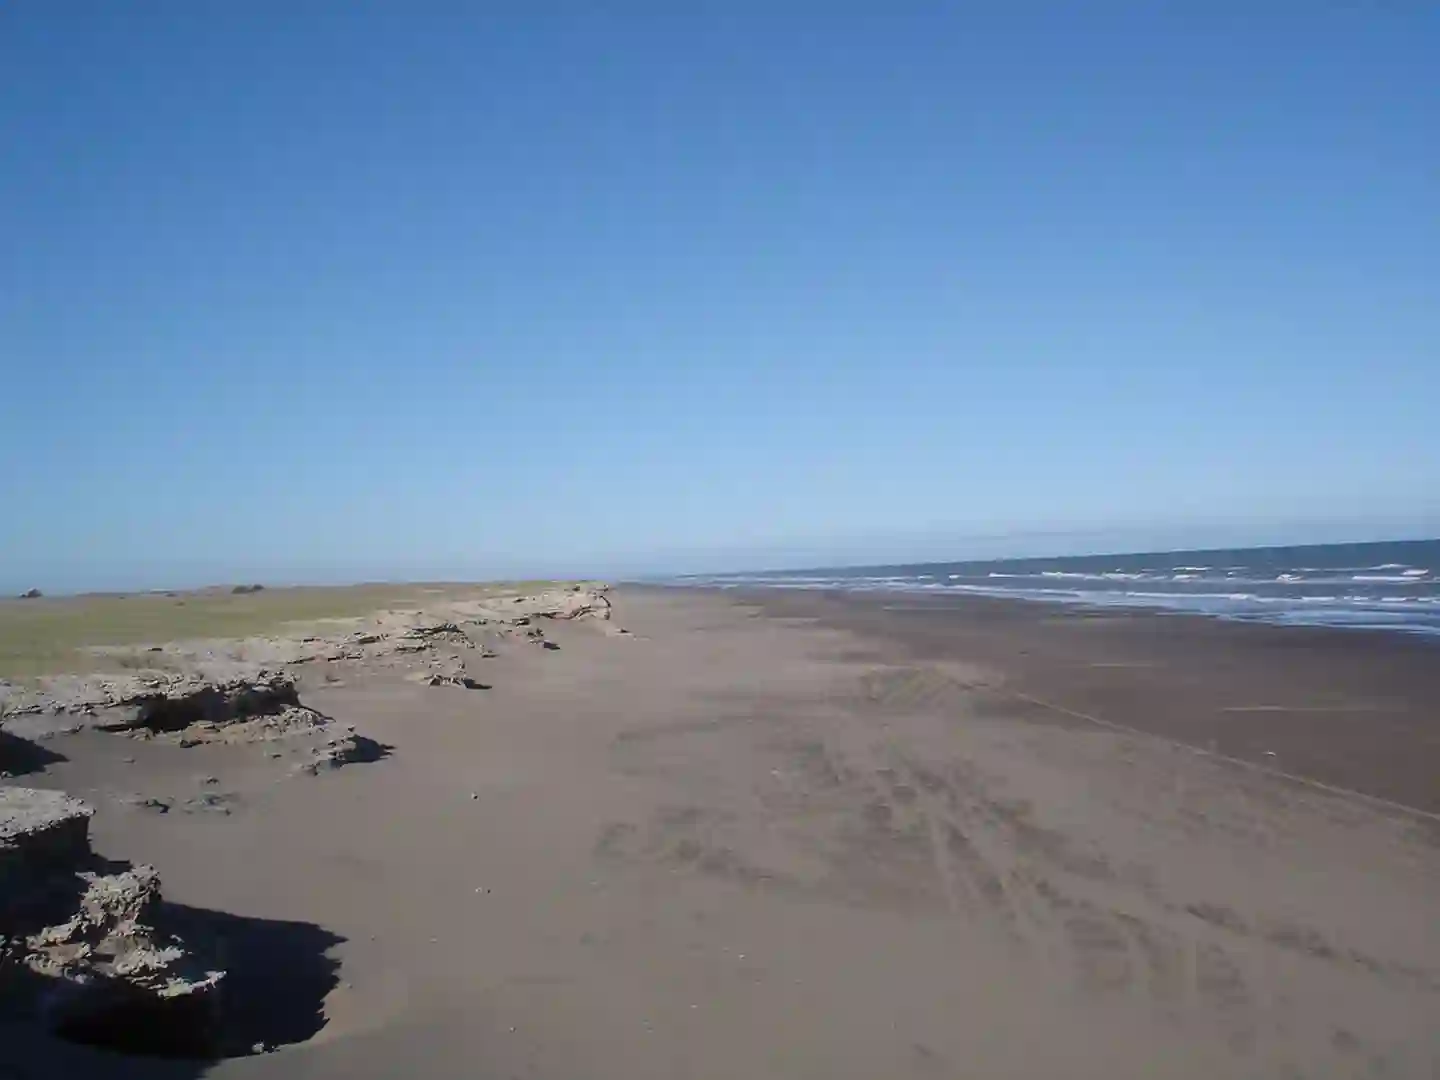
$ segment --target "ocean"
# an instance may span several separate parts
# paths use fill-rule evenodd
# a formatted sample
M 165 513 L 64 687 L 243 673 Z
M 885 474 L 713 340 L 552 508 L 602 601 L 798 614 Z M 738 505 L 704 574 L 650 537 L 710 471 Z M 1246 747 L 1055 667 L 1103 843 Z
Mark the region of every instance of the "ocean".
M 674 579 L 675 583 L 724 587 L 769 587 L 965 594 L 1098 607 L 1143 607 L 1286 625 L 1328 626 L 1440 635 L 1440 540 L 1412 541 L 949 562 L 741 574 L 695 575 Z

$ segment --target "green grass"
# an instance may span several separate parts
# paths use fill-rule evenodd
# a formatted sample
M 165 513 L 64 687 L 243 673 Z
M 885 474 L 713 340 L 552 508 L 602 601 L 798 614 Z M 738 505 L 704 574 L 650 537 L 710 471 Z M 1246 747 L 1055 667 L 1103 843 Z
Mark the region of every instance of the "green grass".
M 232 638 L 276 633 L 291 624 L 307 624 L 327 619 L 359 617 L 389 607 L 420 607 L 439 599 L 477 599 L 489 594 L 534 588 L 547 583 L 526 582 L 488 585 L 374 585 L 270 589 L 235 595 L 229 589 L 170 594 L 99 595 L 0 601 L 0 678 L 23 679 L 42 674 L 110 669 L 123 666 L 119 659 L 85 651 L 90 646 L 156 643 L 195 638 Z

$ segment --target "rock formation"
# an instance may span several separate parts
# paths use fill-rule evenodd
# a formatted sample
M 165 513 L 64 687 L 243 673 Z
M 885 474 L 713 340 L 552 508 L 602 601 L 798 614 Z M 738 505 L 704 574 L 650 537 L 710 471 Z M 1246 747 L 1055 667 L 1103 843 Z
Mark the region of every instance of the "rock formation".
M 0 788 L 0 1003 L 9 1015 L 33 1017 L 54 1034 L 76 1041 L 167 1054 L 207 1056 L 218 1038 L 218 988 L 225 974 L 197 959 L 181 938 L 165 930 L 158 873 L 149 866 L 116 867 L 98 860 L 90 850 L 88 831 L 92 808 L 61 792 L 24 788 Z

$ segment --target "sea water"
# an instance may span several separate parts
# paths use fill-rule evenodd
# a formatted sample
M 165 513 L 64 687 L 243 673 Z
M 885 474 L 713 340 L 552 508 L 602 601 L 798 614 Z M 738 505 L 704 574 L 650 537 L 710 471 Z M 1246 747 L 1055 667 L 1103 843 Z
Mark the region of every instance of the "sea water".
M 1440 540 L 948 562 L 683 577 L 674 583 L 735 587 L 771 587 L 965 594 L 1102 607 L 1146 607 L 1287 625 L 1313 625 L 1401 631 L 1440 636 Z

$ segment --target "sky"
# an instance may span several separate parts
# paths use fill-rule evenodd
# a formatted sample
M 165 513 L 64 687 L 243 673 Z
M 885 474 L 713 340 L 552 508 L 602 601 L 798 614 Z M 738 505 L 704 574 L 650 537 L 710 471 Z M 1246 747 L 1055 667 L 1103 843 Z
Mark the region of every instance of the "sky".
M 690 14 L 656 15 L 660 5 L 246 4 L 15 1 L 0 12 L 0 589 L 139 588 L 253 579 L 267 582 L 654 573 L 1171 547 L 1440 536 L 1440 6 L 1427 3 L 984 4 L 694 5 Z

